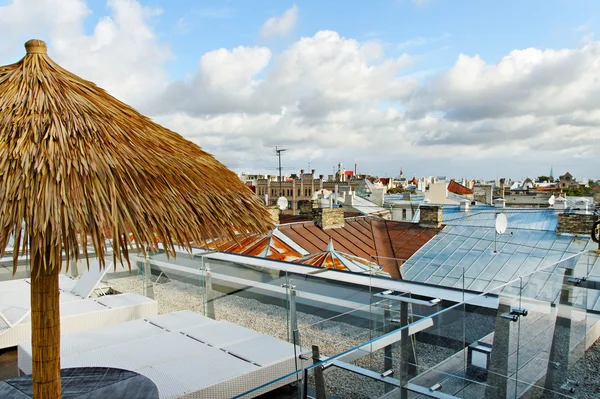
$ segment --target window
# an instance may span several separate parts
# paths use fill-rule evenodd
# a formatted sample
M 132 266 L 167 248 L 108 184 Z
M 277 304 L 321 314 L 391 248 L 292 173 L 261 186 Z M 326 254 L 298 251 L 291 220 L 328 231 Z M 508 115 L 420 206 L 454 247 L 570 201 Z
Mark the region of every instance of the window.
M 406 220 L 407 216 L 407 211 L 406 209 L 402 209 L 402 220 Z
M 298 188 L 298 194 L 296 195 L 301 196 L 301 190 L 302 189 Z

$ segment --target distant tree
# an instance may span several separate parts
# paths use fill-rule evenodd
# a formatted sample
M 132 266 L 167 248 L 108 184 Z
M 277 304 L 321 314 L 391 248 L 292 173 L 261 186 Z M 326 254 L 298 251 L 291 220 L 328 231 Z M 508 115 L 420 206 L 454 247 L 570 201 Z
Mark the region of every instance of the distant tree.
M 553 182 L 553 179 L 551 177 L 542 175 L 543 176 L 538 176 L 537 179 L 538 182 Z
M 560 190 L 557 190 L 557 193 L 561 191 L 568 196 L 582 197 L 586 197 L 594 195 L 593 194 L 593 189 L 591 188 L 582 187 L 574 188 L 565 187 Z

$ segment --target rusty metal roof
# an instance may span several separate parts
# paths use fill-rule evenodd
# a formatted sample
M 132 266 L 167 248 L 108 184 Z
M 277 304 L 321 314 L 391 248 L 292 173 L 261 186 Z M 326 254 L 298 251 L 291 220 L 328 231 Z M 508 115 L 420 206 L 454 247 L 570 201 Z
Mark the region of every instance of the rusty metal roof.
M 390 276 L 386 273 L 382 273 L 382 267 L 377 263 L 355 256 L 335 250 L 332 239 L 330 241 L 326 250 L 315 254 L 311 254 L 299 259 L 295 260 L 294 263 L 298 263 L 332 269 L 345 270 L 359 273 L 376 274 Z
M 339 251 L 377 263 L 394 278 L 400 278 L 399 267 L 403 262 L 411 256 L 440 231 L 439 229 L 424 228 L 412 223 L 385 220 L 374 217 L 358 217 L 356 218 L 346 218 L 344 227 L 324 230 L 316 226 L 314 222 L 297 223 L 279 226 L 280 231 L 303 248 L 309 253 L 313 254 L 325 251 L 330 240 L 334 243 L 335 248 Z
M 470 189 L 458 183 L 454 180 L 451 180 L 447 188 L 448 191 L 456 194 L 463 195 L 473 194 L 473 190 Z
M 284 224 L 300 222 L 304 222 L 312 220 L 311 218 L 303 215 L 296 215 L 280 214 L 279 217 L 279 224 Z
M 355 259 L 360 258 L 363 264 L 375 263 L 383 267 L 383 271 L 387 273 L 393 278 L 400 279 L 399 267 L 441 230 L 440 229 L 424 228 L 415 223 L 391 221 L 372 216 L 346 218 L 344 227 L 323 230 L 312 221 L 299 222 L 280 225 L 267 235 L 249 237 L 235 241 L 216 241 L 211 244 L 210 248 L 226 252 L 286 261 L 293 261 L 311 254 L 316 256 L 311 262 L 328 262 L 326 254 L 330 241 L 337 251 Z M 340 268 L 333 259 L 332 268 Z
M 266 258 L 285 261 L 291 261 L 302 257 L 308 253 L 292 242 L 286 237 L 281 235 L 276 228 L 272 232 L 266 235 L 259 235 L 243 238 L 237 241 L 215 241 L 208 246 L 209 249 L 218 249 L 219 251 L 239 254 Z

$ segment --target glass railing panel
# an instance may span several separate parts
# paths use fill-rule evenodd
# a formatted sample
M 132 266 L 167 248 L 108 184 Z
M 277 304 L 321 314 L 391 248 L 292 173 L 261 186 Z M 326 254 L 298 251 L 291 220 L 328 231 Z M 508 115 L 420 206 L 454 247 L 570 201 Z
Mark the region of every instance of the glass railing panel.
M 313 316 L 307 317 L 301 314 L 298 329 L 298 334 L 303 347 L 310 348 L 314 346 L 318 347 L 322 357 L 331 357 L 351 349 L 359 347 L 373 338 L 373 330 L 371 327 L 371 305 L 366 305 L 356 309 L 345 311 L 341 310 L 336 313 L 330 312 L 329 317 L 325 318 Z M 364 348 L 360 350 L 368 352 L 369 348 Z
M 456 306 L 463 311 L 461 322 L 464 328 L 457 330 L 463 333 L 461 348 L 457 348 L 454 355 L 433 368 L 435 373 L 448 375 L 445 380 L 440 381 L 443 392 L 456 397 L 468 398 L 472 397 L 499 398 L 515 397 L 517 376 L 518 339 L 520 330 L 520 282 L 514 281 L 495 288 L 481 295 L 469 295 L 463 303 Z M 455 363 L 452 368 L 447 365 Z
M 186 254 L 181 254 L 175 259 L 166 259 L 160 255 L 151 257 L 148 262 L 150 269 L 140 265 L 142 276 L 151 275 L 150 279 L 154 284 L 154 298 L 158 301 L 160 314 L 180 310 L 191 310 L 224 323 L 232 323 L 263 335 L 250 335 L 248 340 L 222 348 L 236 353 L 240 356 L 261 365 L 260 371 L 248 381 L 244 380 L 244 384 L 256 387 L 267 384 L 273 389 L 297 382 L 295 378 L 281 378 L 309 365 L 303 359 L 308 355 L 293 334 L 298 313 L 295 308 L 296 290 L 294 279 L 289 277 L 287 271 L 263 267 L 258 264 L 234 263 L 210 257 L 210 254 L 196 254 L 191 257 Z M 238 328 L 231 326 L 239 335 L 247 334 Z
M 521 278 L 522 294 L 522 307 L 528 310 L 528 315 L 522 319 L 522 329 L 520 337 L 518 362 L 519 368 L 517 390 L 519 396 L 542 391 L 549 395 L 576 397 L 577 387 L 582 384 L 585 377 L 575 366 L 585 355 L 588 325 L 587 316 L 587 289 L 584 283 L 587 278 L 587 269 L 584 265 L 585 254 L 579 254 L 565 259 Z
M 276 270 L 254 265 L 237 264 L 229 262 L 218 261 L 207 257 L 201 266 L 203 273 L 203 294 L 206 305 L 206 314 L 218 320 L 225 320 L 286 341 L 291 341 L 290 316 L 289 318 L 290 304 L 289 298 L 291 291 L 295 288 L 293 279 L 289 279 L 286 270 Z M 196 257 L 195 261 L 202 261 L 202 257 Z
M 400 397 L 398 389 L 399 385 L 397 380 L 391 377 L 377 373 L 367 369 L 348 363 L 336 358 L 335 358 L 312 365 L 307 368 L 303 374 L 302 386 L 300 391 L 306 394 L 301 397 L 310 398 L 391 398 Z
M 153 293 L 154 284 L 157 284 L 158 276 L 152 274 L 150 264 L 146 264 L 145 259 L 142 254 L 136 254 L 134 253 L 129 256 L 130 263 L 123 263 L 117 262 L 116 267 L 111 261 L 107 261 L 108 269 L 102 280 L 103 283 L 109 287 L 115 292 L 126 293 L 137 293 L 154 299 Z M 78 268 L 79 274 L 84 273 L 87 268 L 87 264 L 85 259 L 78 262 Z
M 301 369 L 284 375 L 282 375 L 273 380 L 257 386 L 245 392 L 233 397 L 233 399 L 244 398 L 253 398 L 263 394 L 268 394 L 264 397 L 269 398 L 303 399 L 303 384 L 302 384 L 305 373 L 304 369 Z

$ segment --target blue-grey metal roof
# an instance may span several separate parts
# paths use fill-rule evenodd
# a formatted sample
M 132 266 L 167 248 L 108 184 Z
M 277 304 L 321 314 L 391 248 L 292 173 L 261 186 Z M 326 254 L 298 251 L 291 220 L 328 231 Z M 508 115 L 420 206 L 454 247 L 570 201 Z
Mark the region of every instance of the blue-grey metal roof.
M 526 222 L 518 218 L 519 223 L 512 223 L 509 217 L 509 227 L 505 234 L 496 236 L 494 227 L 485 227 L 454 225 L 448 225 L 402 265 L 402 277 L 406 280 L 483 292 L 491 291 L 520 277 L 536 272 L 534 275 L 523 280 L 525 296 L 550 301 L 556 299 L 560 290 L 564 273 L 560 270 L 561 266 L 551 266 L 578 253 L 595 249 L 597 245 L 588 238 L 562 235 L 557 235 L 553 230 L 514 228 Z M 577 264 L 574 275 L 585 275 L 600 280 L 600 262 L 597 256 L 586 255 L 574 260 Z M 600 310 L 600 291 L 586 290 L 588 309 Z M 481 225 L 488 223 L 482 215 Z
M 486 205 L 479 205 L 471 207 L 469 211 L 461 211 L 459 206 L 443 206 L 443 223 L 452 226 L 460 226 L 483 227 L 494 229 L 495 223 L 496 213 L 501 212 L 507 216 L 508 222 L 508 226 L 512 229 L 526 229 L 548 231 L 555 231 L 558 223 L 557 211 L 550 208 L 510 208 L 496 209 L 495 207 Z

